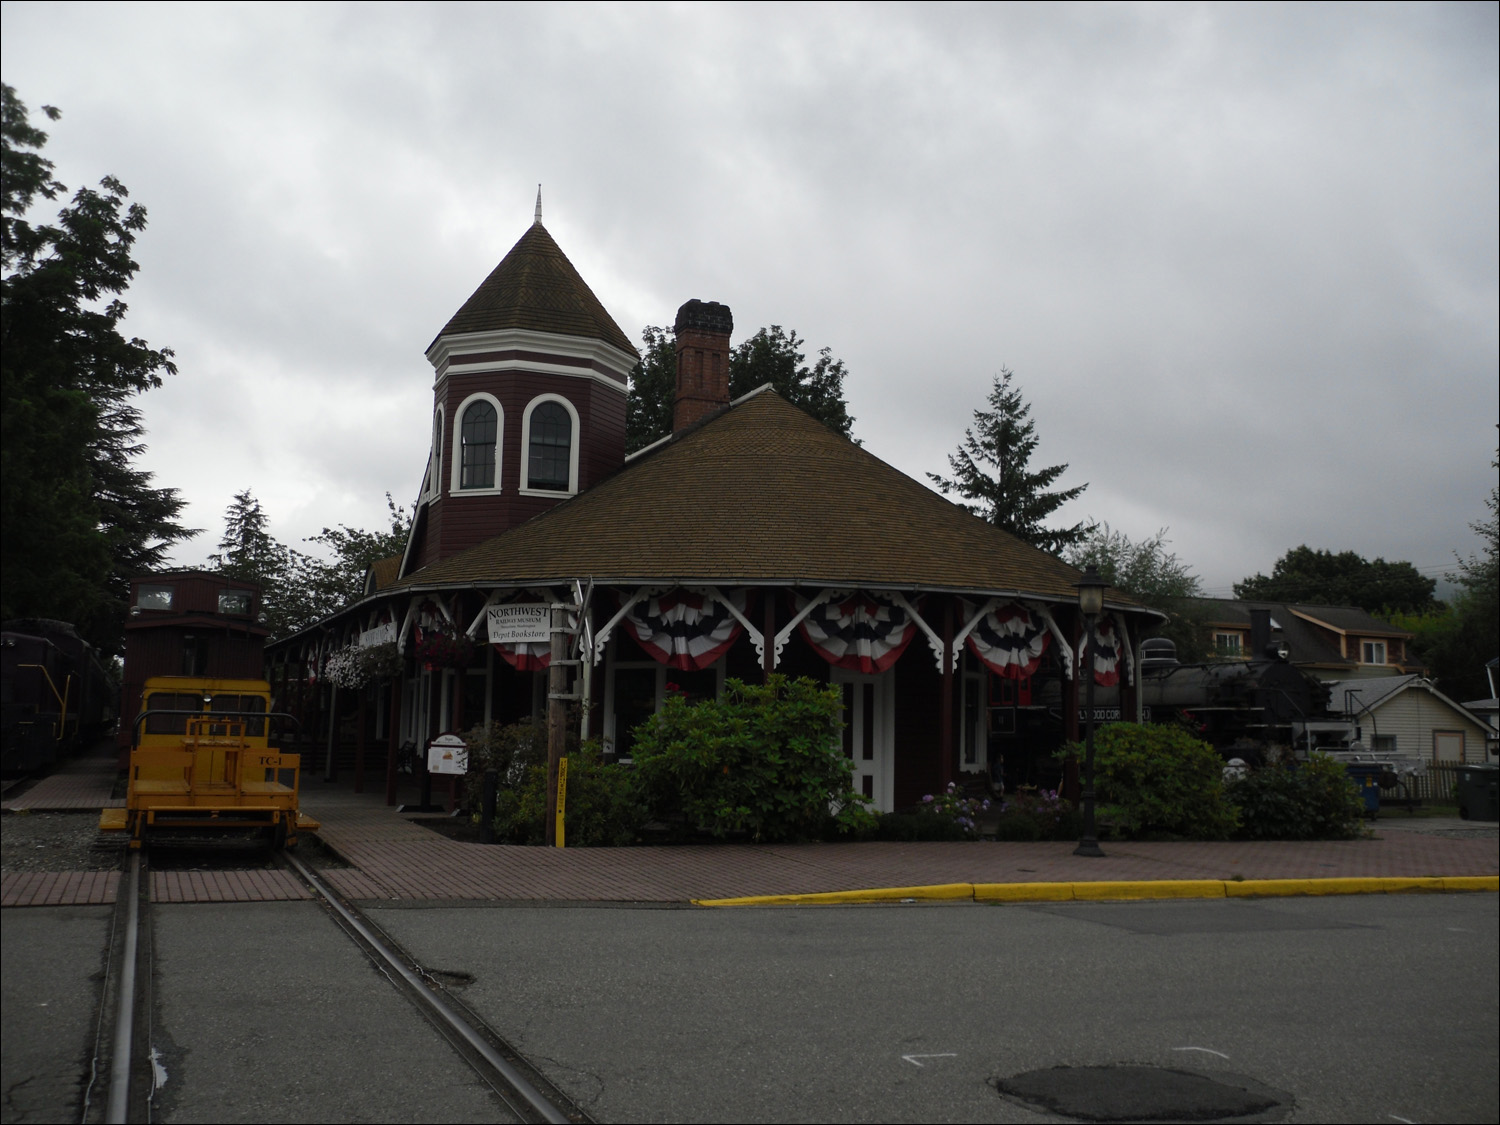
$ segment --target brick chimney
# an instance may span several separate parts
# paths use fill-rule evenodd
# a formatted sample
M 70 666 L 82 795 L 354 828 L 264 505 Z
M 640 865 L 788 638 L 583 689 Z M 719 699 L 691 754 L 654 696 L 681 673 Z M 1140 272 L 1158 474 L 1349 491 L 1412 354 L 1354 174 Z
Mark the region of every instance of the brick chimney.
M 673 433 L 681 431 L 729 403 L 729 343 L 733 325 L 731 310 L 724 304 L 693 299 L 682 305 L 678 311 L 675 326 L 676 348 L 676 383 L 673 407 Z

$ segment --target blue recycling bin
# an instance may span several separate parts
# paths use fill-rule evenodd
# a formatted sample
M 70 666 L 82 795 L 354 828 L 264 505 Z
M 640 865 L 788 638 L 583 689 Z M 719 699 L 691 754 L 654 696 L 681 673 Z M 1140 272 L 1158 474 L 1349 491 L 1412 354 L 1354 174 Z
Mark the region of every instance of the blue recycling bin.
M 1346 763 L 1346 770 L 1349 777 L 1354 781 L 1364 805 L 1365 815 L 1372 820 L 1378 817 L 1380 806 L 1380 778 L 1386 767 L 1375 763 Z

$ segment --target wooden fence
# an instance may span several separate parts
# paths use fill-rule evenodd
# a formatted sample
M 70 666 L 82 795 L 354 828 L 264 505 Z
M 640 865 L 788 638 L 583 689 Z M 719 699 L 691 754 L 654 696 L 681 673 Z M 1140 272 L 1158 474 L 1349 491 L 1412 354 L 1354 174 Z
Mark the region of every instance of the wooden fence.
M 1381 800 L 1396 802 L 1412 798 L 1435 804 L 1456 804 L 1455 788 L 1458 780 L 1459 763 L 1446 763 L 1436 764 L 1428 763 L 1424 774 L 1403 779 L 1403 783 L 1395 787 L 1381 790 Z

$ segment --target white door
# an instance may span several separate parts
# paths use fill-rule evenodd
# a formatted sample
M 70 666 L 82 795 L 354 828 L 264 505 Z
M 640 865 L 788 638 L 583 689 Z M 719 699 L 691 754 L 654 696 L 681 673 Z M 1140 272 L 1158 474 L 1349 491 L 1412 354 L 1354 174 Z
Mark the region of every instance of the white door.
M 845 753 L 854 763 L 853 783 L 855 790 L 871 800 L 876 812 L 893 812 L 894 668 L 877 675 L 866 675 L 835 667 L 832 671 L 832 682 L 840 687 L 843 695 L 843 744 Z

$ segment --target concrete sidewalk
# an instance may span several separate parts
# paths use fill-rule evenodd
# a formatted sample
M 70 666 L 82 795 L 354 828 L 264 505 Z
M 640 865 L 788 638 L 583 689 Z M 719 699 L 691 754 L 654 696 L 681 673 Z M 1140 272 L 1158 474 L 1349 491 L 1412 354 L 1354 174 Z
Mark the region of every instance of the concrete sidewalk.
M 383 792 L 355 794 L 347 784 L 303 781 L 303 809 L 322 823 L 322 842 L 353 866 L 326 871 L 328 881 L 353 900 L 683 903 L 708 900 L 966 884 L 1057 884 L 1119 882 L 1444 878 L 1500 875 L 1500 830 L 1460 821 L 1462 836 L 1416 830 L 1422 822 L 1377 821 L 1375 839 L 1337 842 L 1107 843 L 1103 859 L 1076 857 L 1069 843 L 869 843 L 786 845 L 696 845 L 602 849 L 557 849 L 457 843 L 419 825 L 384 804 Z

